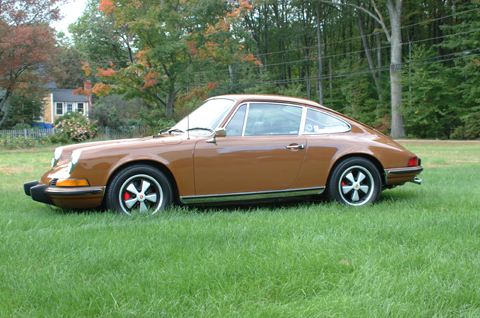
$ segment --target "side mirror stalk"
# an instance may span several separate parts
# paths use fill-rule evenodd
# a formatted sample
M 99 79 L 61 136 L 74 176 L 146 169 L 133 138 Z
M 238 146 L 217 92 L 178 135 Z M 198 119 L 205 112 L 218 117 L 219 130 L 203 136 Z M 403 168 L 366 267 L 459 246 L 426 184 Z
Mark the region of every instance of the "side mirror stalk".
M 213 138 L 206 140 L 207 143 L 216 143 L 216 137 L 226 137 L 227 134 L 225 128 L 219 128 L 214 131 L 214 133 Z

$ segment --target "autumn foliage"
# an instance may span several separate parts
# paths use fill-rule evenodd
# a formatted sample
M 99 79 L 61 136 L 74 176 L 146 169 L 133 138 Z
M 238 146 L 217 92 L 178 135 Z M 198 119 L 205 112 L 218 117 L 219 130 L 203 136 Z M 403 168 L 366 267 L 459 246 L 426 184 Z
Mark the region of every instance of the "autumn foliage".
M 137 54 L 133 56 L 133 61 L 127 64 L 109 63 L 95 67 L 85 64 L 83 68 L 87 75 L 92 71 L 101 82 L 93 87 L 91 93 L 101 95 L 111 92 L 119 93 L 127 97 L 140 97 L 164 110 L 167 116 L 198 99 L 207 97 L 219 87 L 216 80 L 200 80 L 196 74 L 206 69 L 212 69 L 233 63 L 248 63 L 252 65 L 260 65 L 259 61 L 251 54 L 243 51 L 242 36 L 238 31 L 242 29 L 239 22 L 244 14 L 252 10 L 252 5 L 249 1 L 243 0 L 236 2 L 215 1 L 208 3 L 197 0 L 154 0 L 147 2 L 127 0 L 101 0 L 97 8 L 102 13 L 119 28 L 126 28 L 128 33 L 134 37 Z M 78 93 L 89 94 L 79 89 Z
M 0 102 L 0 109 L 2 113 L 0 119 L 0 127 L 4 121 L 9 112 L 9 100 L 13 93 L 32 86 L 41 84 L 49 80 L 48 73 L 51 67 L 51 62 L 56 53 L 56 42 L 55 35 L 52 29 L 48 27 L 48 22 L 59 19 L 59 13 L 58 4 L 64 1 L 56 0 L 1 0 L 0 6 L 0 88 L 5 91 L 4 97 Z

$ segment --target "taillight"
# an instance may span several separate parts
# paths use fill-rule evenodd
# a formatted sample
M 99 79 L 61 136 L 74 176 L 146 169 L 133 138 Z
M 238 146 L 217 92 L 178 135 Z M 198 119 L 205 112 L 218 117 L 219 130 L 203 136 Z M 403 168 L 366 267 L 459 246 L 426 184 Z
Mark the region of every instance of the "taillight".
M 419 165 L 419 159 L 416 157 L 412 157 L 414 158 L 409 158 L 408 165 L 408 167 L 412 166 L 416 166 Z

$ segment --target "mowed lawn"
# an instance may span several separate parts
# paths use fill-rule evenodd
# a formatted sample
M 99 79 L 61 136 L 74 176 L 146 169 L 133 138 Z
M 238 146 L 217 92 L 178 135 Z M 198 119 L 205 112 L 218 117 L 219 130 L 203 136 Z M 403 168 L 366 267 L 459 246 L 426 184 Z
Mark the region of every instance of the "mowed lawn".
M 410 142 L 403 144 L 423 158 L 422 186 L 410 184 L 383 192 L 380 202 L 374 206 L 352 208 L 330 203 L 303 202 L 294 204 L 202 209 L 177 207 L 154 216 L 129 216 L 108 212 L 73 212 L 51 209 L 24 196 L 22 183 L 37 179 L 49 168 L 53 149 L 0 151 L 0 317 L 480 317 L 480 143 L 432 143 Z

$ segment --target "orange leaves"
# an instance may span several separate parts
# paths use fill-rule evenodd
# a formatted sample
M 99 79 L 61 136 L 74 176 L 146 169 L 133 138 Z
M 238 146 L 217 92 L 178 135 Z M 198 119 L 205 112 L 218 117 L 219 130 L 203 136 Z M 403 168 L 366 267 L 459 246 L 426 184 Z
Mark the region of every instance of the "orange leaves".
M 175 104 L 180 105 L 184 104 L 183 105 L 187 104 L 188 101 L 193 100 L 206 99 L 209 97 L 208 93 L 217 87 L 218 87 L 218 83 L 214 82 L 210 82 L 208 85 L 198 88 L 191 90 L 188 94 L 184 94 L 180 95 Z
M 75 95 L 83 95 L 85 96 L 87 92 L 82 88 L 80 88 L 76 89 L 73 93 Z
M 187 43 L 186 43 L 190 50 L 193 55 L 194 53 L 194 56 L 197 56 L 198 55 L 198 51 L 195 47 L 195 46 L 197 43 L 197 41 L 187 41 Z
M 147 88 L 151 86 L 155 85 L 158 83 L 159 73 L 157 72 L 148 72 L 144 79 L 144 84 L 141 90 L 143 91 Z
M 99 72 L 94 76 L 103 77 L 113 77 L 116 73 L 118 71 L 116 71 L 111 68 L 109 68 L 105 70 L 100 68 L 96 68 L 96 70 Z
M 115 9 L 115 6 L 111 0 L 101 0 L 100 5 L 99 3 L 98 9 L 102 11 L 107 13 L 108 14 Z
M 249 54 L 245 56 L 244 55 L 243 60 L 248 62 L 252 62 L 256 65 L 258 66 L 262 66 L 263 65 L 256 57 L 255 58 L 253 54 Z
M 103 96 L 109 93 L 112 87 L 110 86 L 112 85 L 101 83 L 96 83 L 92 89 L 92 92 L 99 96 Z
M 89 76 L 91 72 L 91 69 L 88 62 L 82 62 L 83 66 L 82 65 L 82 70 L 84 70 L 87 77 L 88 76 Z

